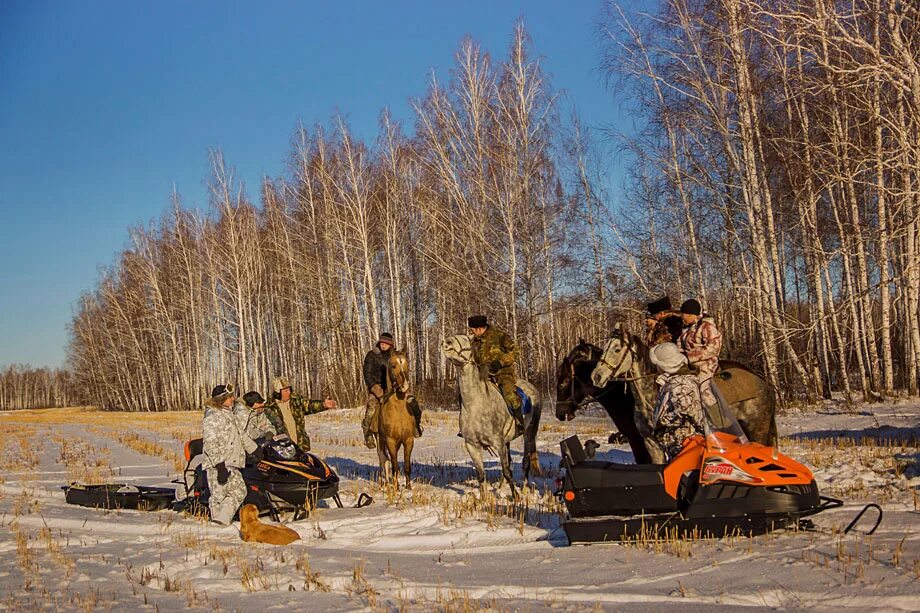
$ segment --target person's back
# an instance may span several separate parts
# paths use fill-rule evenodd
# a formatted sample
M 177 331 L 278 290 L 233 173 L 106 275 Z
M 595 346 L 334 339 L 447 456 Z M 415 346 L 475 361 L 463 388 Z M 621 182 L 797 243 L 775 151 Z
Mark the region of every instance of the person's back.
M 472 332 L 472 343 L 473 357 L 484 376 L 492 376 L 499 388 L 503 398 L 511 411 L 519 431 L 522 432 L 524 424 L 521 399 L 516 390 L 517 380 L 515 364 L 518 354 L 518 349 L 512 338 L 501 330 L 489 325 L 485 316 L 478 315 L 468 318 L 468 324 Z
M 684 439 L 695 434 L 702 434 L 704 419 L 698 378 L 688 367 L 686 358 L 674 343 L 667 342 L 656 346 L 650 351 L 649 357 L 662 373 L 656 381 L 660 386 L 652 421 L 644 429 L 648 436 L 652 437 L 670 460 L 680 452 Z

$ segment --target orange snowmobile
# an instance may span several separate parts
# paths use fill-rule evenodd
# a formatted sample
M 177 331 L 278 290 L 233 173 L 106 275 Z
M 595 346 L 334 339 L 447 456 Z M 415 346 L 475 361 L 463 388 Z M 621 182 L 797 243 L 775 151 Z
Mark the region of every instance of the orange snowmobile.
M 567 509 L 569 517 L 563 527 L 570 542 L 585 542 L 677 538 L 716 538 L 728 535 L 755 535 L 786 527 L 815 528 L 806 517 L 844 505 L 841 500 L 820 495 L 811 471 L 807 467 L 769 447 L 750 442 L 714 387 L 719 403 L 707 411 L 707 433 L 686 438 L 681 452 L 666 465 L 628 465 L 589 459 L 577 435 L 561 441 L 564 474 L 557 482 L 557 496 Z M 868 534 L 873 533 L 881 521 L 882 509 L 871 503 L 864 508 L 845 530 L 851 530 L 870 507 L 878 511 L 877 521 Z

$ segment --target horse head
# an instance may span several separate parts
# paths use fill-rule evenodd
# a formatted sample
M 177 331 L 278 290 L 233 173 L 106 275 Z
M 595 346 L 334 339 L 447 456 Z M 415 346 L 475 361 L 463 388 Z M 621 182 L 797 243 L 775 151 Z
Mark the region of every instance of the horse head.
M 586 388 L 590 385 L 590 374 L 594 367 L 600 352 L 599 348 L 579 338 L 579 343 L 567 354 L 558 367 L 556 390 L 557 394 L 556 407 L 556 417 L 561 421 L 566 421 L 574 418 L 576 410 L 583 400 L 594 391 Z
M 598 387 L 604 387 L 613 379 L 625 378 L 632 368 L 636 350 L 634 340 L 627 330 L 621 324 L 617 323 L 610 337 L 606 343 L 597 365 L 591 375 L 592 383 Z
M 442 343 L 442 352 L 445 358 L 452 363 L 459 366 L 473 362 L 472 347 L 472 343 L 469 335 L 460 334 L 445 339 Z
M 393 351 L 388 362 L 388 376 L 394 387 L 397 391 L 403 394 L 408 393 L 409 389 L 409 375 L 408 358 L 404 353 L 397 351 Z

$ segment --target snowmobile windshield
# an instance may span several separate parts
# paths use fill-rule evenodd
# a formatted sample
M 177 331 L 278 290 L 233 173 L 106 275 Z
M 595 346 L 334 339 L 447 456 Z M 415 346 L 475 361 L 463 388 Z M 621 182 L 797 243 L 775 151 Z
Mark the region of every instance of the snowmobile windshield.
M 728 442 L 741 445 L 748 443 L 748 439 L 717 386 L 714 380 L 711 387 L 713 395 L 716 399 L 716 404 L 703 409 L 707 420 L 707 437 L 711 445 L 721 449 Z

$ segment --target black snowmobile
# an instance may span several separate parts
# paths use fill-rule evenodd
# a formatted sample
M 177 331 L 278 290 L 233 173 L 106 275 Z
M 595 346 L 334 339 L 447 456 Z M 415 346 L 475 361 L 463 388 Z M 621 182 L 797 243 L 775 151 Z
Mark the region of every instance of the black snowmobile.
M 293 511 L 295 521 L 306 517 L 320 500 L 332 499 L 338 508 L 343 508 L 338 491 L 339 479 L 335 472 L 319 457 L 304 451 L 286 436 L 268 440 L 262 444 L 263 458 L 258 460 L 248 455 L 242 474 L 248 491 L 244 504 L 252 503 L 263 513 L 269 514 L 277 521 L 280 512 Z M 206 472 L 202 466 L 203 452 L 203 439 L 188 440 L 185 447 L 186 467 L 182 479 L 176 481 L 185 489 L 184 510 L 194 513 L 207 513 L 209 494 Z M 362 495 L 359 506 L 367 506 L 369 497 Z
M 720 403 L 709 411 L 707 435 L 686 438 L 681 452 L 667 465 L 628 465 L 589 459 L 577 435 L 561 441 L 563 476 L 557 480 L 556 496 L 566 507 L 569 516 L 563 526 L 570 543 L 585 542 L 687 538 L 718 538 L 729 535 L 756 535 L 788 527 L 815 528 L 806 517 L 844 505 L 841 500 L 820 495 L 811 472 L 807 467 L 769 447 L 749 442 L 734 417 L 715 390 Z M 850 531 L 870 507 L 878 511 L 877 521 L 867 535 L 875 531 L 882 519 L 882 509 L 871 503 L 859 513 L 844 531 Z

